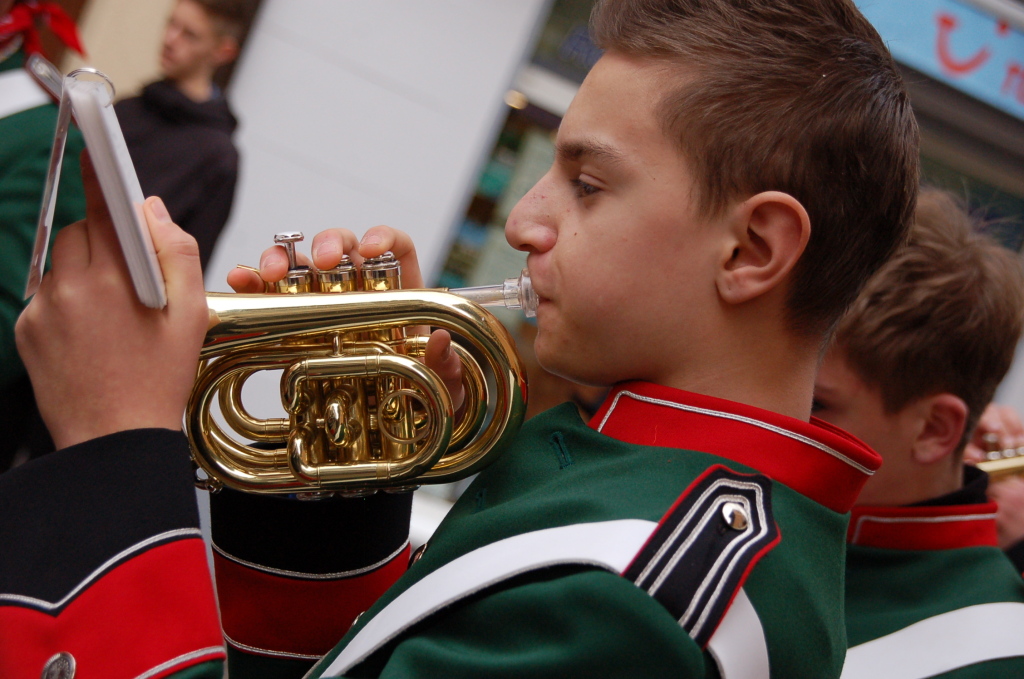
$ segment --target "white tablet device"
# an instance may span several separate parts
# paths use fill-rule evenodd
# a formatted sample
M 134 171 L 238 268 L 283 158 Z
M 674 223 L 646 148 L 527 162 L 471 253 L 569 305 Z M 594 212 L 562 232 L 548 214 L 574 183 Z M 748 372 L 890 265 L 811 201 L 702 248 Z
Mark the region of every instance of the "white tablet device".
M 163 279 L 143 210 L 144 196 L 113 108 L 111 94 L 105 83 L 68 76 L 64 82 L 75 117 L 82 132 L 120 241 L 139 299 L 149 308 L 163 308 L 166 304 L 166 292 Z
M 91 69 L 80 69 L 64 77 L 62 85 L 61 108 L 36 239 L 36 243 L 25 293 L 26 298 L 35 292 L 41 279 L 53 217 L 54 200 L 67 131 L 67 122 L 72 112 L 82 132 L 138 296 L 143 305 L 153 308 L 163 308 L 167 302 L 164 281 L 143 211 L 144 196 L 113 108 L 113 89 L 105 75 Z

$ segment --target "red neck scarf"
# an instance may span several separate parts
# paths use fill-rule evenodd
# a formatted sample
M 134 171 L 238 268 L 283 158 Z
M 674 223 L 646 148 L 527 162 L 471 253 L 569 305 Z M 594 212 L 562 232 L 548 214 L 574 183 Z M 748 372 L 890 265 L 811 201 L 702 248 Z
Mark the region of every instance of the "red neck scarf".
M 43 0 L 28 0 L 15 4 L 6 16 L 0 17 L 0 44 L 20 34 L 23 38 L 23 48 L 26 55 L 41 53 L 41 44 L 36 21 L 41 20 L 63 43 L 80 54 L 84 53 L 75 24 L 58 4 Z

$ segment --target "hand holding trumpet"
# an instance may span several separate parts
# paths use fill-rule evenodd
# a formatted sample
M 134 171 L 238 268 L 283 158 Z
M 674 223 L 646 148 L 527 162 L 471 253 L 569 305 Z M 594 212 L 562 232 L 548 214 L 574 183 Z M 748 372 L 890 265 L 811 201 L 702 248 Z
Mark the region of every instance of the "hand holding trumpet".
M 121 431 L 142 428 L 179 428 L 194 381 L 199 354 L 210 320 L 195 240 L 174 224 L 159 197 L 146 200 L 144 211 L 167 287 L 168 306 L 160 310 L 146 308 L 137 299 L 101 189 L 87 154 L 83 154 L 83 176 L 87 202 L 87 219 L 62 229 L 53 246 L 52 268 L 18 322 L 16 332 L 18 347 L 32 380 L 40 411 L 58 449 Z M 357 263 L 391 250 L 402 263 L 406 287 L 422 287 L 423 282 L 413 245 L 408 235 L 383 225 L 370 230 L 359 243 L 352 232 L 337 228 L 320 233 L 313 241 L 313 262 L 319 269 L 335 266 L 346 252 Z M 429 339 L 424 360 L 449 388 L 455 408 L 462 402 L 461 364 L 446 331 L 440 330 Z M 227 281 L 236 292 L 260 292 L 287 274 L 288 260 L 283 247 L 269 248 L 261 258 L 259 273 L 238 267 L 230 273 Z
M 404 288 L 423 288 L 424 284 L 414 245 L 408 234 L 387 226 L 376 226 L 367 231 L 360 241 L 350 230 L 339 228 L 326 230 L 314 236 L 311 247 L 312 261 L 304 254 L 296 251 L 295 256 L 299 264 L 322 270 L 333 269 L 346 254 L 358 269 L 365 259 L 379 256 L 390 251 L 401 263 Z M 236 293 L 263 293 L 268 285 L 283 279 L 289 271 L 290 263 L 285 247 L 277 245 L 262 252 L 259 271 L 240 266 L 228 273 L 227 282 Z M 444 330 L 436 330 L 428 341 L 424 362 L 441 377 L 451 396 L 456 410 L 462 405 L 463 395 L 461 362 L 452 350 L 450 334 Z

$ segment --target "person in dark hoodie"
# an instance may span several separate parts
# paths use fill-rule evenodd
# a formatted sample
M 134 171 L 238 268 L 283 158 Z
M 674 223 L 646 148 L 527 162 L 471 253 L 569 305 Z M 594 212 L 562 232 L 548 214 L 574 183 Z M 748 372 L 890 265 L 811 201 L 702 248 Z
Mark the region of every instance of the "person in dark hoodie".
M 123 100 L 114 106 L 144 193 L 161 196 L 174 220 L 198 241 L 202 265 L 207 266 L 218 236 L 229 217 L 235 191 L 239 159 L 232 137 L 237 121 L 222 93 L 213 81 L 214 71 L 237 58 L 245 17 L 245 4 L 239 0 L 178 0 L 170 15 L 164 35 L 160 60 L 162 80 L 147 85 L 140 96 Z

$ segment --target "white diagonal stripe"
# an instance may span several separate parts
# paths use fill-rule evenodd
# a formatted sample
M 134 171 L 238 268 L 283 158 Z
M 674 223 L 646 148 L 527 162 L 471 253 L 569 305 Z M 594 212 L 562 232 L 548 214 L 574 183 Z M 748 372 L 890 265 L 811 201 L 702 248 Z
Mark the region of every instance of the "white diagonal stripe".
M 718 666 L 722 679 L 770 679 L 770 666 L 767 646 L 762 625 L 752 603 L 742 587 L 734 599 L 731 606 L 708 643 L 707 648 Z
M 969 606 L 922 620 L 890 634 L 856 646 L 848 650 L 841 679 L 924 679 L 975 663 L 1002 658 L 1024 656 L 1024 603 L 1003 602 Z
M 636 519 L 578 524 L 547 529 L 518 535 L 495 542 L 468 553 L 432 572 L 410 587 L 370 620 L 326 669 L 321 677 L 340 676 L 406 629 L 440 609 L 487 587 L 526 572 L 558 564 L 577 563 L 592 565 L 621 574 L 658 525 L 654 522 Z

